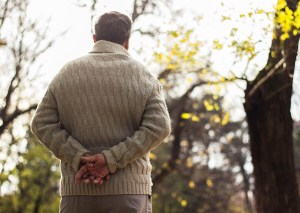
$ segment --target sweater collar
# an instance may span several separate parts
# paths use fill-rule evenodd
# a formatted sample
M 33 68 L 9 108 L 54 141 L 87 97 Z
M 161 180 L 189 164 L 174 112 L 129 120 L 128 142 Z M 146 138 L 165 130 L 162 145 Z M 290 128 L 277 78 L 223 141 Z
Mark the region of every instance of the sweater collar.
M 129 56 L 129 54 L 128 52 L 122 45 L 115 43 L 103 40 L 100 40 L 95 43 L 93 48 L 91 52 L 89 53 L 115 53 L 124 54 Z

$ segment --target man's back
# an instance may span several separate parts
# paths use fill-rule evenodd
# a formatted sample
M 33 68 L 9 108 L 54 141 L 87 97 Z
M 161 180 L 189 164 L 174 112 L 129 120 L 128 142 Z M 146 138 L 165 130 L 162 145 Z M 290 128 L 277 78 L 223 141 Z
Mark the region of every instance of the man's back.
M 151 165 L 149 157 L 149 151 L 156 147 L 170 132 L 170 122 L 166 106 L 161 93 L 161 85 L 141 64 L 131 58 L 125 49 L 120 45 L 106 41 L 98 41 L 90 54 L 66 64 L 49 85 L 47 93 L 38 108 L 32 123 L 32 130 L 48 149 L 52 151 L 61 161 L 61 170 L 62 174 L 61 185 L 61 195 L 65 196 L 70 195 L 143 194 L 151 194 Z M 108 168 L 113 175 L 109 181 L 104 183 L 103 186 L 75 184 L 74 178 L 77 170 L 81 155 L 87 152 L 93 154 L 104 153 Z
M 56 77 L 50 86 L 57 101 L 60 120 L 65 129 L 86 147 L 110 147 L 126 139 L 127 136 L 131 136 L 137 130 L 141 123 L 144 109 L 148 98 L 151 93 L 154 86 L 157 86 L 157 82 L 144 67 L 127 55 L 121 46 L 105 41 L 99 41 L 90 55 L 75 60 L 68 63 Z

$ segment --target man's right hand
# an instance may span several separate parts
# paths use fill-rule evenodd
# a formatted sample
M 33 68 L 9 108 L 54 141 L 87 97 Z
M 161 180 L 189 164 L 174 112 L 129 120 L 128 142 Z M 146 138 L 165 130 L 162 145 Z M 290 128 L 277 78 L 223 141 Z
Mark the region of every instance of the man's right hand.
M 94 155 L 90 155 L 82 157 L 81 156 L 81 160 L 83 164 L 77 173 L 75 177 L 75 183 L 79 183 L 83 181 L 84 183 L 88 183 L 92 182 L 96 184 L 102 184 L 104 177 L 107 181 L 110 178 L 109 171 L 108 167 L 107 167 L 105 158 L 103 154 L 98 154 Z

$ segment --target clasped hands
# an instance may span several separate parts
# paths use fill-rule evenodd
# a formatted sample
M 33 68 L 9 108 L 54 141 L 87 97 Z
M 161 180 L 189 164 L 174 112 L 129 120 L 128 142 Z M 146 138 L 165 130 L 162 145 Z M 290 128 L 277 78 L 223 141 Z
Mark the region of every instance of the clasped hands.
M 89 154 L 85 154 L 82 158 L 81 156 L 81 162 L 79 171 L 76 173 L 75 178 L 75 183 L 80 183 L 82 182 L 88 184 L 88 183 L 92 183 L 101 185 L 102 184 L 104 180 L 108 180 L 110 178 L 109 171 L 108 167 L 107 167 L 105 158 L 103 154 L 97 154 L 93 155 Z

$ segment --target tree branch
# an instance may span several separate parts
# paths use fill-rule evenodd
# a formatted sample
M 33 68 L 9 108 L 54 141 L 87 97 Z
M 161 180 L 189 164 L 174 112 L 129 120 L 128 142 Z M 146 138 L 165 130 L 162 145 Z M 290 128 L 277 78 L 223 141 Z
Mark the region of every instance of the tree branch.
M 141 0 L 141 4 L 139 7 L 139 3 L 138 0 L 134 0 L 133 8 L 132 17 L 132 21 L 135 22 L 138 17 L 143 14 L 146 8 L 146 6 L 151 2 L 148 0 Z
M 285 58 L 283 58 L 278 62 L 277 62 L 273 68 L 269 71 L 268 71 L 266 75 L 257 82 L 246 95 L 248 95 L 250 97 L 255 93 L 260 86 L 264 83 L 277 71 L 280 66 L 282 66 L 285 61 Z
M 27 113 L 37 108 L 37 104 L 34 104 L 32 105 L 26 109 L 22 110 L 18 108 L 11 114 L 6 117 L 6 119 L 3 119 L 3 123 L 0 127 L 0 135 L 2 135 L 7 126 L 11 123 L 17 118 L 22 115 Z
M 8 5 L 10 0 L 6 0 L 5 4 L 4 2 L 3 10 L 3 14 L 1 14 L 0 21 L 0 31 L 2 27 L 6 18 L 7 18 Z M 2 8 L 1 9 L 2 11 Z

